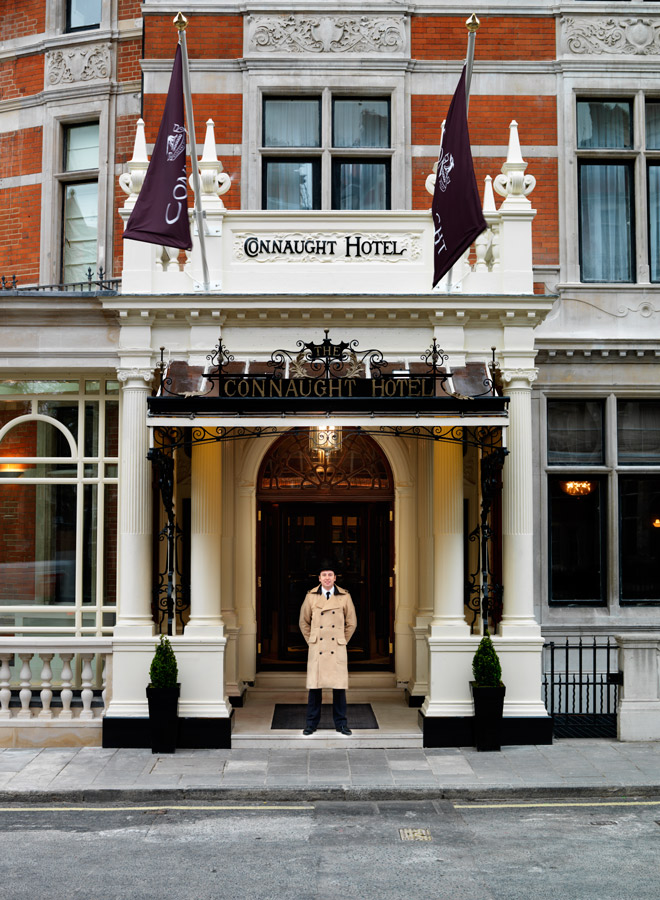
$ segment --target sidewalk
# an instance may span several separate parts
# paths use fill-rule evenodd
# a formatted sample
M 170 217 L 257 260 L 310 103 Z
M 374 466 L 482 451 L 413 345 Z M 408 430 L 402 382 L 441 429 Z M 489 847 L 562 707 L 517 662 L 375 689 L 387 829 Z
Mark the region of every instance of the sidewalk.
M 511 746 L 498 753 L 479 753 L 472 748 L 448 749 L 351 749 L 349 738 L 345 749 L 281 749 L 183 750 L 171 755 L 153 755 L 149 750 L 84 748 L 80 749 L 0 749 L 0 802 L 163 802 L 237 800 L 242 801 L 340 799 L 369 800 L 435 798 L 466 799 L 487 798 L 660 796 L 660 745 L 655 743 L 620 743 L 607 739 L 558 740 L 551 746 Z

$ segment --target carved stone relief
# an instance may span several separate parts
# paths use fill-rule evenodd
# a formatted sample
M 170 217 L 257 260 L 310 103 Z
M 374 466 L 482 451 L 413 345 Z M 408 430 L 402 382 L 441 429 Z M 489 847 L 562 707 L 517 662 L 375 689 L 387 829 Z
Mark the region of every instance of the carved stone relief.
M 111 58 L 110 45 L 105 43 L 88 45 L 50 51 L 46 52 L 46 86 L 55 86 L 79 82 L 87 82 L 110 78 L 111 72 Z
M 660 54 L 660 19 L 647 17 L 643 18 L 622 17 L 596 18 L 586 17 L 565 17 L 561 18 L 562 44 L 565 51 L 576 55 L 603 54 L 646 55 Z
M 292 54 L 349 53 L 371 54 L 400 53 L 405 49 L 405 26 L 403 17 L 393 16 L 363 16 L 359 17 L 343 16 L 276 15 L 272 16 L 248 16 L 248 49 L 252 52 L 283 52 Z

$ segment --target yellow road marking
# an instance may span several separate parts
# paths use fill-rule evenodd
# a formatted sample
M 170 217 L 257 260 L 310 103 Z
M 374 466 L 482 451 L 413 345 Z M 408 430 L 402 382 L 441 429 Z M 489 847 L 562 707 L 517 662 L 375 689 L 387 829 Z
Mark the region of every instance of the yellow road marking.
M 559 807 L 601 807 L 624 806 L 660 806 L 660 800 L 656 801 L 647 801 L 625 800 L 623 801 L 575 801 L 498 803 L 498 802 L 478 804 L 454 804 L 455 809 L 489 809 L 512 808 L 536 808 Z
M 313 805 L 299 806 L 269 806 L 239 805 L 182 805 L 178 804 L 166 805 L 161 804 L 152 806 L 120 806 L 102 807 L 93 805 L 77 806 L 6 806 L 0 807 L 0 812 L 24 812 L 85 811 L 107 812 L 179 810 L 194 811 L 310 811 L 314 809 Z

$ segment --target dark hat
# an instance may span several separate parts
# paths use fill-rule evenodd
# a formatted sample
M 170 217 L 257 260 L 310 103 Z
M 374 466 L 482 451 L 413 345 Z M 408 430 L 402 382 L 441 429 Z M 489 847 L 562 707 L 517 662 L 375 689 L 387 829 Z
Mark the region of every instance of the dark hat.
M 325 557 L 320 560 L 319 566 L 319 573 L 322 571 L 331 571 L 335 573 L 337 572 L 335 560 L 329 557 Z

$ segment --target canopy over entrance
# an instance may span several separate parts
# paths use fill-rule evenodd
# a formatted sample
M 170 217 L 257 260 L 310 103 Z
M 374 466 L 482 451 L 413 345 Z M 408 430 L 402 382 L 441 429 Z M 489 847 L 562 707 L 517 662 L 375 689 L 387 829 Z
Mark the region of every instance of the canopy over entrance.
M 214 440 L 263 435 L 262 429 L 274 420 L 295 416 L 297 426 L 318 426 L 320 417 L 336 426 L 384 427 L 396 434 L 403 424 L 416 426 L 418 437 L 438 438 L 424 430 L 430 428 L 505 426 L 508 420 L 507 398 L 500 396 L 488 362 L 476 361 L 451 371 L 447 364 L 448 356 L 435 343 L 415 362 L 403 360 L 387 361 L 380 349 L 358 350 L 358 341 L 332 343 L 327 330 L 321 343 L 297 341 L 297 351 L 275 350 L 267 361 L 249 360 L 236 361 L 220 341 L 205 367 L 175 361 L 165 364 L 161 354 L 161 381 L 157 396 L 148 398 L 148 424 L 153 427 L 167 427 L 177 423 L 217 430 Z M 209 440 L 208 435 L 199 435 L 200 440 Z

